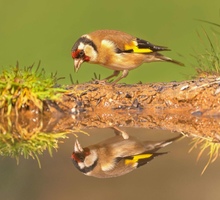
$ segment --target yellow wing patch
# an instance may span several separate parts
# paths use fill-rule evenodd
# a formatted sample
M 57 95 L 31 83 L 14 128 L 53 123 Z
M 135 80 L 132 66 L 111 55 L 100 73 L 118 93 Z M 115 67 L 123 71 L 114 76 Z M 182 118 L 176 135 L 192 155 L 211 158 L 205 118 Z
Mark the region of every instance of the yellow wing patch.
M 134 53 L 149 53 L 153 52 L 151 49 L 147 48 L 138 48 L 137 43 L 136 41 L 133 41 L 129 44 L 125 44 L 125 50 L 133 50 Z
M 134 156 L 133 155 L 133 159 L 127 159 L 125 160 L 125 164 L 129 164 L 127 165 L 131 164 L 131 165 L 135 164 L 141 159 L 145 159 L 149 158 L 153 156 L 153 154 L 142 154 Z

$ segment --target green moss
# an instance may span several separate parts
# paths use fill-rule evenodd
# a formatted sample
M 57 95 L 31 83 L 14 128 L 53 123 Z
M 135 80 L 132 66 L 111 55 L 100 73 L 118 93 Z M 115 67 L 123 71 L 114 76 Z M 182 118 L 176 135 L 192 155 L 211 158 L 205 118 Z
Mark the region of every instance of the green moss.
M 62 92 L 65 92 L 66 90 L 60 87 L 57 87 L 57 79 L 56 74 L 52 74 L 50 77 L 46 77 L 44 68 L 40 68 L 40 63 L 35 70 L 33 65 L 28 67 L 20 68 L 18 64 L 14 67 L 10 67 L 9 69 L 4 69 L 0 75 L 0 109 L 4 109 L 4 113 L 10 114 L 13 106 L 17 112 L 22 106 L 28 106 L 31 104 L 35 105 L 38 109 L 42 111 L 43 107 L 43 100 L 49 99 L 50 100 L 54 100 L 58 99 Z
M 200 77 L 202 77 L 210 75 L 220 75 L 220 50 L 219 39 L 219 35 L 215 33 L 217 31 L 213 30 L 212 29 L 211 33 L 207 33 L 207 31 L 203 29 L 203 35 L 200 34 L 202 33 L 198 33 L 198 37 L 200 40 L 200 42 L 205 50 L 205 52 L 201 53 L 196 52 L 196 55 L 194 56 L 197 61 L 198 65 L 196 67 L 197 75 Z M 213 25 L 218 28 L 220 27 L 220 25 L 210 22 L 202 20 L 198 20 L 212 25 Z M 204 38 L 205 36 L 205 40 Z
M 6 134 L 0 134 L 0 155 L 9 157 L 16 158 L 17 162 L 19 162 L 19 157 L 22 156 L 26 159 L 30 157 L 37 160 L 39 165 L 40 166 L 39 154 L 40 156 L 47 149 L 49 153 L 52 157 L 52 153 L 53 149 L 57 150 L 58 146 L 59 139 L 63 139 L 67 138 L 67 137 L 66 133 L 46 133 L 40 132 L 29 134 L 31 133 L 23 133 L 23 135 L 19 135 L 19 137 L 14 137 L 12 133 L 8 132 L 4 133 Z M 26 136 L 29 135 L 28 139 Z
M 200 148 L 200 151 L 197 158 L 197 161 L 201 158 L 202 154 L 207 150 L 209 158 L 201 174 L 202 175 L 206 170 L 210 164 L 216 161 L 219 156 L 220 145 L 218 140 L 214 141 L 212 137 L 208 138 L 202 138 L 196 137 L 192 139 L 192 143 L 193 145 L 189 151 L 190 153 L 193 149 Z

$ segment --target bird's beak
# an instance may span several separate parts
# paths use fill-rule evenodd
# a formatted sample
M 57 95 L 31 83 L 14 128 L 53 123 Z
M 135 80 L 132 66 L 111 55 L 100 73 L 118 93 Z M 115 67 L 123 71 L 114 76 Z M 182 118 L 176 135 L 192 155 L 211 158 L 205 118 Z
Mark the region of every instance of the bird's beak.
M 79 143 L 77 139 L 76 140 L 74 147 L 74 152 L 77 153 L 82 153 L 83 151 L 83 149 Z
M 81 65 L 84 61 L 83 59 L 76 59 L 75 57 L 74 62 L 74 68 L 76 73 L 79 69 Z

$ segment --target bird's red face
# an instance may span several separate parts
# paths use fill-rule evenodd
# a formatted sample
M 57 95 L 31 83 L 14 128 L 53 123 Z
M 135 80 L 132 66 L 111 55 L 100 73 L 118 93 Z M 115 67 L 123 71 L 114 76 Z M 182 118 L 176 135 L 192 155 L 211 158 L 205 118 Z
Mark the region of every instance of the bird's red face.
M 88 62 L 90 61 L 90 57 L 85 55 L 85 53 L 83 49 L 76 49 L 76 50 L 72 52 L 72 57 L 74 60 L 74 67 L 76 72 L 77 72 L 83 62 Z
M 85 158 L 90 155 L 90 149 L 88 148 L 84 148 L 80 151 L 81 150 L 78 151 L 74 150 L 71 157 L 72 159 L 79 163 L 80 162 L 84 162 Z
M 91 152 L 89 148 L 86 147 L 84 148 L 83 149 L 77 139 L 74 146 L 74 150 L 71 156 L 73 164 L 74 164 L 76 168 L 85 174 L 92 171 L 93 169 L 97 164 L 97 154 L 93 152 Z
M 84 36 L 84 37 L 79 38 L 75 43 L 72 48 L 72 57 L 74 60 L 74 67 L 76 72 L 77 72 L 83 62 L 91 62 L 95 60 L 97 55 L 97 48 L 96 46 L 91 40 Z

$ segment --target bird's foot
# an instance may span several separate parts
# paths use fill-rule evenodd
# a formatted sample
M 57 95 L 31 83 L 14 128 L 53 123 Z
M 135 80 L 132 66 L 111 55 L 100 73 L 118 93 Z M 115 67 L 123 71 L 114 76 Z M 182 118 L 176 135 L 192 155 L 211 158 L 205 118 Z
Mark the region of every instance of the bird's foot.
M 106 85 L 108 83 L 107 80 L 103 79 L 104 80 L 95 79 L 93 80 L 92 81 L 93 84 L 97 84 Z

